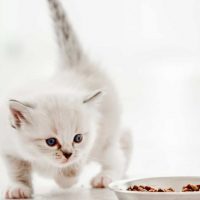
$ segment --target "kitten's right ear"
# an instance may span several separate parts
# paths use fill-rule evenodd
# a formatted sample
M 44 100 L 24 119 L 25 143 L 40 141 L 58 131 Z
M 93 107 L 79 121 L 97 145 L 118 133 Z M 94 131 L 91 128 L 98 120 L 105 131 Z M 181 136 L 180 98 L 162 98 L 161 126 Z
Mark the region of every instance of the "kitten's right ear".
M 9 103 L 9 107 L 11 114 L 11 124 L 13 128 L 19 128 L 23 125 L 21 124 L 30 124 L 31 122 L 31 110 L 34 108 L 29 105 L 24 104 L 16 100 L 10 100 Z
M 88 96 L 84 99 L 83 103 L 85 103 L 83 104 L 95 102 L 98 101 L 96 102 L 100 101 L 100 100 L 104 94 L 101 90 L 95 90 L 97 91 L 93 91 L 91 94 L 87 95 Z

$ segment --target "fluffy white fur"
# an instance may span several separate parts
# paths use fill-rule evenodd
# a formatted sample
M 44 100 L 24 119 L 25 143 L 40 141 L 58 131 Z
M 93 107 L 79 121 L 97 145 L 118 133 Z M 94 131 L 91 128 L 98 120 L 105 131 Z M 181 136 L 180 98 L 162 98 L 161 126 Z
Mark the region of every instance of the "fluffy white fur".
M 8 170 L 8 174 L 11 180 L 11 185 L 5 193 L 5 198 L 29 198 L 32 194 L 31 171 L 35 170 L 40 173 L 55 180 L 59 186 L 66 188 L 76 183 L 82 168 L 86 163 L 92 160 L 98 161 L 102 166 L 102 171 L 91 182 L 92 186 L 100 188 L 105 187 L 113 180 L 122 177 L 127 166 L 128 157 L 131 149 L 131 138 L 125 139 L 130 135 L 122 135 L 120 123 L 120 107 L 117 94 L 110 80 L 98 67 L 91 63 L 83 53 L 68 21 L 63 9 L 58 0 L 48 0 L 55 25 L 62 63 L 57 73 L 49 80 L 43 81 L 21 88 L 10 96 L 8 105 L 2 106 L 0 118 L 0 134 L 1 148 Z M 60 146 L 51 147 L 47 145 L 46 139 L 54 137 L 58 140 Z M 73 141 L 75 134 L 82 134 L 83 138 L 82 143 L 74 143 Z M 70 152 L 73 154 L 68 159 L 64 156 L 63 152 Z

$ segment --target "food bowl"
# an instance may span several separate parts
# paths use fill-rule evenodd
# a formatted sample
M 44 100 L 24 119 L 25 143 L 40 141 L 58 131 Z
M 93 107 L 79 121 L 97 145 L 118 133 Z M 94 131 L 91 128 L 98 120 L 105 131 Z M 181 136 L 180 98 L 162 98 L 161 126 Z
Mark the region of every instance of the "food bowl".
M 199 185 L 200 183 L 200 177 L 158 177 L 156 178 L 135 179 L 129 180 L 124 180 L 113 182 L 109 185 L 109 189 L 110 189 L 115 192 L 115 193 L 119 200 L 200 200 L 200 191 L 196 192 L 180 192 L 182 191 L 182 187 L 189 184 Z M 145 192 L 127 191 L 127 188 L 132 185 L 145 185 L 154 187 L 159 188 L 167 188 L 172 187 L 177 192 L 154 192 L 156 193 L 150 192 Z

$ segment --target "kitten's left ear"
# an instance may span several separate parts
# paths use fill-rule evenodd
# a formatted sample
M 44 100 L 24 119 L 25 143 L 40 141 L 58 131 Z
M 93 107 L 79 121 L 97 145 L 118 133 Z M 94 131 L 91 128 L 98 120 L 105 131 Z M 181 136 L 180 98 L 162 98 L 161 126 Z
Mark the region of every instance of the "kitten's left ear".
M 101 101 L 102 97 L 104 94 L 105 93 L 100 90 L 97 90 L 91 93 L 92 94 L 87 95 L 84 101 L 83 102 L 84 104 L 89 103 L 87 104 L 92 103 L 99 103 Z
M 31 122 L 31 110 L 34 108 L 29 105 L 23 103 L 16 100 L 10 100 L 9 102 L 9 106 L 11 114 L 11 124 L 13 128 L 19 128 L 23 125 L 21 124 L 30 124 Z

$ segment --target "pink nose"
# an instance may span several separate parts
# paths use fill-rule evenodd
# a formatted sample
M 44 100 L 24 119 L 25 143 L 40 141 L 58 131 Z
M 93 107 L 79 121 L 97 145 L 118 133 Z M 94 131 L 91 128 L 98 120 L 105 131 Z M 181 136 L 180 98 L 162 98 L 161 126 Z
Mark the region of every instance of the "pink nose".
M 63 152 L 64 157 L 68 159 L 71 157 L 72 153 L 70 152 Z

